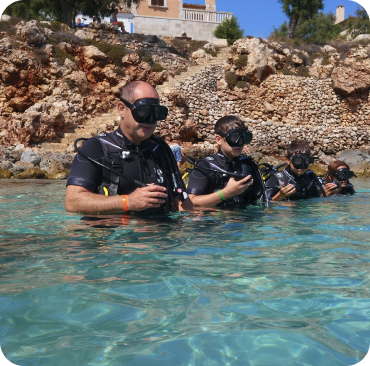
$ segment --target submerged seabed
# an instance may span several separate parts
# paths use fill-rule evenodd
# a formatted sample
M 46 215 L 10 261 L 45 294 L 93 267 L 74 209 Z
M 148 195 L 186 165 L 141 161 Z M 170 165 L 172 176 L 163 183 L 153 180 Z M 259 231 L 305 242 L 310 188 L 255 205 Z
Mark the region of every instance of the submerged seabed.
M 81 221 L 81 216 L 64 212 L 64 182 L 36 181 L 0 181 L 0 345 L 6 357 L 15 364 L 24 366 L 129 365 L 209 365 L 352 365 L 363 359 L 370 346 L 370 295 L 369 272 L 370 250 L 370 180 L 357 179 L 354 183 L 359 192 L 356 196 L 315 199 L 290 205 L 273 205 L 267 208 L 255 207 L 232 212 L 206 212 L 202 214 L 175 214 L 169 217 L 140 218 L 133 216 L 119 216 L 99 221 Z

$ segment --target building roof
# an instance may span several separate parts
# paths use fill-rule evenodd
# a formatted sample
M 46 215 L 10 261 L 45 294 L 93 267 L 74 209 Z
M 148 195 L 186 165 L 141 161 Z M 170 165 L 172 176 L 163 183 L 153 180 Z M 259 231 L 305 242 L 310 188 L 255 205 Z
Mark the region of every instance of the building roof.
M 183 3 L 183 8 L 189 9 L 200 10 L 206 10 L 206 6 L 204 5 L 193 4 Z

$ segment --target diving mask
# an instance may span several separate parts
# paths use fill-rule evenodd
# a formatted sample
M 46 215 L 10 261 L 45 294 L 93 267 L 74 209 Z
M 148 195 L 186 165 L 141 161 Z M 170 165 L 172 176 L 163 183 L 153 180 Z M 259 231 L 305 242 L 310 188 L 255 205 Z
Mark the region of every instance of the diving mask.
M 329 172 L 329 174 L 331 174 L 339 181 L 350 181 L 348 180 L 354 177 L 358 177 L 353 173 L 355 172 L 351 171 L 347 168 L 344 168 L 340 169 L 335 172 Z
M 139 123 L 153 124 L 160 120 L 166 120 L 168 113 L 168 108 L 164 106 L 159 104 L 159 100 L 155 98 L 145 98 L 139 99 L 132 104 L 126 100 L 120 97 L 121 102 L 122 102 L 131 110 L 134 120 Z
M 292 162 L 293 166 L 297 169 L 306 169 L 311 165 L 314 163 L 315 158 L 306 154 L 298 154 L 294 156 L 289 158 Z
M 238 128 L 236 129 L 232 129 L 227 132 L 228 133 L 222 134 L 218 134 L 223 137 L 224 137 L 226 141 L 229 145 L 230 147 L 243 146 L 244 144 L 248 144 L 252 141 L 253 137 L 252 133 L 247 130 Z

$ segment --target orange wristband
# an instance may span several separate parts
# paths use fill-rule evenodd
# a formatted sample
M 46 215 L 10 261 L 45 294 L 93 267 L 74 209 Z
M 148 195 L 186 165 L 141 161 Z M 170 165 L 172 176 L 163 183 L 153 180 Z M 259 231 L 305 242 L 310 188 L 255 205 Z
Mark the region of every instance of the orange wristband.
M 123 207 L 125 211 L 129 211 L 127 203 L 127 195 L 123 195 L 122 197 Z

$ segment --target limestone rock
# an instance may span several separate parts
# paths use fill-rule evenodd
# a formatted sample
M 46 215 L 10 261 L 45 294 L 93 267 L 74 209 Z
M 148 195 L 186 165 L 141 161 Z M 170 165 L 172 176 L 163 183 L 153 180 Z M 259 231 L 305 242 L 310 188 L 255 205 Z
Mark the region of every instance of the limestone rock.
M 370 34 L 362 34 L 358 35 L 352 42 L 354 43 L 362 40 L 369 40 L 370 38 Z
M 210 55 L 206 53 L 204 49 L 199 49 L 191 54 L 191 58 L 199 65 L 206 64 L 209 60 L 211 56 Z
M 5 37 L 0 40 L 0 48 L 5 49 L 10 49 L 14 47 L 12 45 L 9 38 Z
M 208 50 L 215 52 L 216 51 L 215 47 L 213 43 L 208 43 L 204 45 L 203 48 L 203 49 Z
M 247 65 L 235 71 L 237 74 L 247 81 L 253 84 L 259 84 L 271 74 L 275 74 L 276 70 L 275 71 L 276 61 L 271 57 L 274 55 L 274 51 L 268 47 L 265 43 L 262 43 L 259 39 L 255 38 L 250 39 L 246 37 L 247 38 L 240 39 L 235 42 L 231 49 L 231 61 L 232 63 L 242 55 L 247 53 L 248 57 L 248 61 Z
M 40 30 L 37 24 L 36 20 L 32 20 L 28 22 L 22 21 L 15 26 L 17 29 L 17 35 L 20 35 L 22 39 L 32 46 L 39 46 L 45 43 L 46 39 L 44 35 Z
M 95 34 L 93 32 L 85 30 L 80 29 L 75 32 L 75 36 L 79 37 L 83 39 L 93 39 L 95 38 Z
M 128 66 L 138 65 L 140 62 L 140 58 L 138 54 L 136 53 L 128 53 L 130 54 L 126 54 L 122 59 L 122 62 L 123 66 L 127 67 Z
M 3 21 L 9 21 L 11 18 L 11 16 L 5 14 L 3 15 L 2 15 L 0 20 Z
M 85 94 L 89 89 L 89 84 L 85 73 L 81 71 L 74 71 L 65 77 L 65 80 L 70 80 L 78 89 L 81 94 Z
M 39 165 L 41 161 L 41 157 L 36 154 L 30 149 L 26 149 L 23 153 L 20 159 L 21 162 L 25 162 L 30 163 L 34 165 Z
M 370 85 L 370 75 L 347 67 L 339 67 L 334 69 L 331 75 L 333 82 L 333 88 L 335 92 L 340 94 L 345 97 L 351 94 L 364 92 L 369 89 Z
M 97 47 L 93 46 L 86 46 L 84 47 L 83 48 L 83 52 L 84 56 L 88 59 L 91 59 L 97 61 L 107 61 L 109 58 L 106 54 L 100 51 Z
M 328 54 L 332 54 L 337 53 L 337 50 L 333 47 L 329 45 L 326 45 L 322 47 L 322 51 L 328 53 Z
M 359 175 L 370 176 L 370 155 L 367 154 L 360 150 L 353 150 L 349 149 L 344 151 L 339 155 L 339 160 L 343 161 L 349 165 L 352 171 Z
M 322 65 L 321 59 L 315 59 L 314 63 L 313 64 L 309 69 L 309 74 L 314 77 L 318 79 L 326 79 L 330 77 L 333 71 L 334 67 L 333 65 Z

